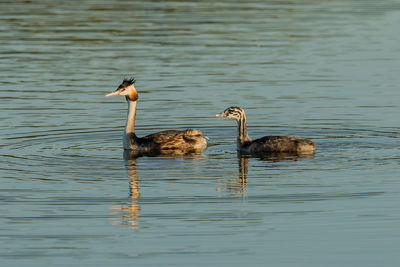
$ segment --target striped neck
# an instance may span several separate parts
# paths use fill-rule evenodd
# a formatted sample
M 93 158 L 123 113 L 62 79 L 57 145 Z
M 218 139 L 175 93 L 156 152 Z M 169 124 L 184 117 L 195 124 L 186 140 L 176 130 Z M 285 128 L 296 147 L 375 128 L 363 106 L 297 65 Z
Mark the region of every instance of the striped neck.
M 240 115 L 240 118 L 237 120 L 238 124 L 238 143 L 241 144 L 253 140 L 248 136 L 247 131 L 247 120 L 244 112 L 243 111 Z

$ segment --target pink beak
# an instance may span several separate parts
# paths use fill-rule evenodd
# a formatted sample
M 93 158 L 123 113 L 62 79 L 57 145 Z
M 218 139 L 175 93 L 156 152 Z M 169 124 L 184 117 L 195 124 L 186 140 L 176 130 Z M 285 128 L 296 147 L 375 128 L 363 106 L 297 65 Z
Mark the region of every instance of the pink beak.
M 105 97 L 108 97 L 118 95 L 120 94 L 120 91 L 115 91 L 110 93 L 105 95 Z
M 226 117 L 226 116 L 224 112 L 220 112 L 222 113 L 215 114 L 214 117 Z

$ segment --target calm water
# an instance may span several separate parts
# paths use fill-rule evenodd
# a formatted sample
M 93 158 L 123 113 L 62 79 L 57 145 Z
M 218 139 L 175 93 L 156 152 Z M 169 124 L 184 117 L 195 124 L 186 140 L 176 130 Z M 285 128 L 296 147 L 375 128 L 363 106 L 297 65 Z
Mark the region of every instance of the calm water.
M 316 1 L 132 1 L 47 1 L 1 1 L 0 6 L 0 137 L 0 266 L 90 265 L 97 266 L 135 265 L 158 266 L 255 266 L 399 266 L 400 228 L 400 155 L 399 151 L 400 55 L 400 1 Z M 115 89 L 122 79 L 133 74 L 140 96 L 137 117 L 137 134 L 143 135 L 166 129 L 200 128 L 210 139 L 209 147 L 202 155 L 194 157 L 146 157 L 124 160 L 121 139 L 126 113 L 126 104 L 123 98 L 104 98 L 104 94 Z M 279 135 L 296 135 L 314 139 L 318 147 L 316 155 L 306 157 L 274 156 L 262 158 L 238 158 L 235 150 L 236 131 L 235 122 L 211 117 L 231 105 L 239 105 L 246 109 L 250 136 Z

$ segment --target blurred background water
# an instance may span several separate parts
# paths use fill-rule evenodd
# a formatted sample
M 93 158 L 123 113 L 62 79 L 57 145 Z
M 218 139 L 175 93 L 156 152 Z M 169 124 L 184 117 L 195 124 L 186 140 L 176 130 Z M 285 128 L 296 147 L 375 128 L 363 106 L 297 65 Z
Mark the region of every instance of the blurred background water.
M 252 265 L 291 266 L 398 266 L 400 239 L 399 122 L 400 2 L 395 0 L 375 1 L 314 0 L 294 1 L 99 1 L 0 1 L 0 159 L 0 258 L 3 266 L 83 265 L 212 266 Z M 127 107 L 123 98 L 104 98 L 105 93 L 115 90 L 122 79 L 135 74 L 139 96 L 136 127 L 139 136 L 167 129 L 199 128 L 210 138 L 209 147 L 202 155 L 190 157 L 144 157 L 124 161 L 121 139 Z M 262 158 L 238 158 L 236 151 L 236 126 L 234 121 L 212 118 L 214 114 L 231 105 L 238 105 L 246 109 L 250 136 L 289 135 L 312 138 L 317 144 L 317 154 L 306 157 L 274 156 Z

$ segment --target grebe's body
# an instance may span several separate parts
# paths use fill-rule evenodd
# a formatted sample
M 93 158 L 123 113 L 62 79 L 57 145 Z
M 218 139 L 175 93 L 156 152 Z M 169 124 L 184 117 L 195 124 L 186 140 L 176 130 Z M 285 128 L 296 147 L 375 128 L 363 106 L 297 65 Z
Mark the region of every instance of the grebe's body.
M 301 154 L 307 154 L 315 152 L 316 146 L 312 140 L 299 138 L 295 136 L 294 137 L 280 136 L 267 136 L 254 140 L 249 137 L 247 133 L 247 129 L 246 116 L 244 110 L 239 107 L 228 107 L 224 112 L 214 115 L 216 117 L 226 117 L 234 119 L 238 122 L 238 129 L 237 148 L 240 152 L 244 153 L 253 154 L 272 153 L 277 152 L 293 152 Z
M 267 136 L 254 140 L 252 140 L 239 144 L 239 150 L 244 153 L 255 154 L 259 154 L 271 152 L 295 152 L 300 154 L 304 153 L 306 154 L 315 152 L 316 147 L 314 142 L 308 139 L 299 138 L 295 136 L 291 137 L 283 136 Z
M 183 131 L 173 130 L 162 131 L 157 133 L 148 135 L 143 137 L 137 137 L 135 133 L 125 133 L 123 139 L 124 145 L 124 149 L 132 150 L 132 152 L 144 155 L 178 155 L 195 154 L 204 150 L 207 145 L 207 138 L 202 136 L 202 131 L 195 129 L 188 129 Z
M 135 133 L 135 128 L 136 106 L 138 98 L 138 94 L 135 88 L 135 79 L 125 79 L 114 92 L 107 94 L 106 96 L 122 95 L 125 96 L 128 103 L 128 113 L 126 125 L 123 137 L 123 145 L 125 150 L 131 150 L 132 153 L 139 155 L 181 155 L 199 153 L 207 147 L 207 139 L 209 138 L 203 136 L 201 131 L 196 129 L 189 129 L 181 131 L 173 130 L 164 131 L 148 135 L 144 137 L 137 137 Z

